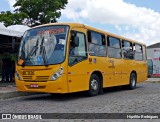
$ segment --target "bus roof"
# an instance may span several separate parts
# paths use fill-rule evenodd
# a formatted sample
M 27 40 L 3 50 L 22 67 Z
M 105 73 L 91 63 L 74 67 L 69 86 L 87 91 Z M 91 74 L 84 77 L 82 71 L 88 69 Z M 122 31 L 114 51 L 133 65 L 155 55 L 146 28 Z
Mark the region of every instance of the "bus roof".
M 136 41 L 137 40 L 133 40 L 122 36 L 118 35 L 105 31 L 92 27 L 84 24 L 76 23 L 61 22 L 57 22 L 59 23 L 53 23 L 45 24 L 33 27 L 34 28 L 46 26 L 55 25 L 67 25 L 71 27 L 71 28 L 74 27 L 82 27 L 87 29 L 90 30 L 98 32 L 108 36 L 111 36 L 119 38 L 124 40 L 129 41 L 140 44 L 146 46 L 144 43 Z

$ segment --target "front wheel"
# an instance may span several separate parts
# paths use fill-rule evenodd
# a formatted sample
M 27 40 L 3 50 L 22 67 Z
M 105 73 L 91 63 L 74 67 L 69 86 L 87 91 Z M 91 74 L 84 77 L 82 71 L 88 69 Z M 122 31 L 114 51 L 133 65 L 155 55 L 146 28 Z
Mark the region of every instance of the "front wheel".
M 90 96 L 94 96 L 98 95 L 100 88 L 100 81 L 99 77 L 95 74 L 92 74 L 90 78 L 89 87 L 89 89 L 88 93 Z
M 131 73 L 130 78 L 130 84 L 128 86 L 129 89 L 131 90 L 136 88 L 137 78 L 135 73 Z

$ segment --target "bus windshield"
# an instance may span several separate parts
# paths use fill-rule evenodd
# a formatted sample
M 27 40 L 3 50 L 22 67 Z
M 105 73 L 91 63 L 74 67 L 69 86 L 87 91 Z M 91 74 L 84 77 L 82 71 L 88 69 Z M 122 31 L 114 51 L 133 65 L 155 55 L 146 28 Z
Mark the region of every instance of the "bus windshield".
M 67 38 L 68 31 L 69 27 L 67 26 L 44 26 L 42 27 L 34 28 L 27 31 L 25 33 L 23 37 L 20 45 L 19 54 L 18 58 L 24 61 L 24 65 L 26 66 L 45 65 L 58 64 L 63 62 L 65 58 L 65 54 Z

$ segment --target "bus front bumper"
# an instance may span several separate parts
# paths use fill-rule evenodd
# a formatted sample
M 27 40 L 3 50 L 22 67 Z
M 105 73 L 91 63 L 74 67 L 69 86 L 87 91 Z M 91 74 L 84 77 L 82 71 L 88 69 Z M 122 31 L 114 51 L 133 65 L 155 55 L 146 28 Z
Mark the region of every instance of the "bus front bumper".
M 38 82 L 21 81 L 17 79 L 16 80 L 16 87 L 18 91 L 29 92 L 36 92 L 51 93 L 68 93 L 69 89 L 68 91 L 68 85 L 66 81 L 65 79 L 65 81 L 60 79 L 58 79 L 55 81 Z

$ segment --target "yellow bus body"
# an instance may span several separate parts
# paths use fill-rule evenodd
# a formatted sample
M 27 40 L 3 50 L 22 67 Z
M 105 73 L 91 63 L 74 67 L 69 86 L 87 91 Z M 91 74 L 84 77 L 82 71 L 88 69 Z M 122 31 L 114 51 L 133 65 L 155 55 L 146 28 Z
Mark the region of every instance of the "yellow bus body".
M 123 59 L 123 57 L 119 59 L 106 57 L 90 56 L 92 55 L 87 54 L 87 59 L 74 65 L 75 66 L 69 66 L 68 63 L 69 58 L 68 54 L 69 50 L 69 41 L 71 36 L 70 31 L 73 30 L 84 33 L 87 38 L 87 30 L 89 30 L 104 34 L 106 36 L 112 36 L 120 39 L 120 40 L 124 39 L 130 41 L 130 42 L 139 44 L 145 47 L 146 47 L 145 44 L 141 43 L 113 34 L 96 29 L 82 24 L 74 23 L 57 23 L 55 24 L 49 24 L 38 26 L 39 27 L 54 25 L 68 25 L 70 28 L 68 37 L 67 41 L 67 45 L 65 61 L 63 63 L 54 65 L 44 66 L 25 66 L 23 67 L 19 65 L 16 65 L 16 72 L 18 72 L 21 80 L 18 80 L 17 76 L 16 78 L 15 76 L 17 90 L 19 91 L 30 92 L 34 92 L 55 93 L 69 93 L 89 90 L 89 84 L 90 78 L 93 73 L 95 73 L 101 76 L 103 82 L 103 88 L 124 85 L 128 85 L 129 83 L 130 75 L 132 72 L 136 73 L 137 77 L 137 83 L 145 81 L 147 78 L 147 60 L 145 61 L 127 60 Z M 61 77 L 54 81 L 50 80 L 52 76 L 60 67 L 63 67 L 64 71 Z M 32 71 L 34 71 L 34 75 L 24 75 L 24 73 L 27 73 Z M 87 49 L 88 52 L 88 42 L 86 37 Z M 112 62 L 114 62 L 114 69 L 112 66 Z M 96 58 L 96 64 L 94 61 Z

